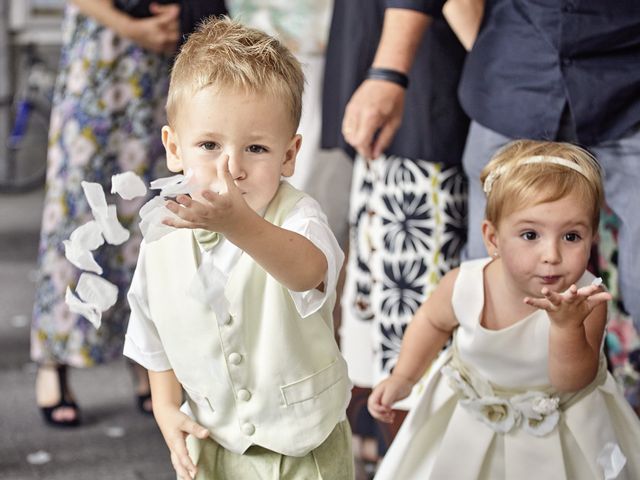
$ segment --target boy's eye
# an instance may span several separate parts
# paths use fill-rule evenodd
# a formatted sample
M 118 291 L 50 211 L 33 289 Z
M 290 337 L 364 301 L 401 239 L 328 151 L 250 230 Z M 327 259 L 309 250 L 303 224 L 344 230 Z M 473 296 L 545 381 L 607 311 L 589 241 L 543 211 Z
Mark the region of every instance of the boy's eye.
M 522 238 L 529 241 L 537 239 L 538 237 L 537 233 L 533 231 L 528 231 L 521 234 L 521 238 Z
M 252 145 L 247 148 L 247 149 L 250 153 L 254 153 L 256 154 L 260 153 L 264 153 L 268 151 L 266 148 L 260 145 Z
M 580 240 L 582 238 L 581 237 L 578 233 L 572 232 L 571 233 L 567 233 L 565 236 L 565 240 L 569 242 L 576 242 Z
M 213 150 L 217 147 L 217 143 L 213 142 L 204 142 L 199 146 L 205 150 Z

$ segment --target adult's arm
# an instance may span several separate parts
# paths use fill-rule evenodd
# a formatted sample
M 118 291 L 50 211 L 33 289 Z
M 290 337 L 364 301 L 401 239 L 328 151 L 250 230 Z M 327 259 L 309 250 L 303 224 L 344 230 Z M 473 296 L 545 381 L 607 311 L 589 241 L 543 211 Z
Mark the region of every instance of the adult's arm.
M 172 53 L 176 49 L 180 34 L 178 17 L 180 12 L 179 4 L 153 5 L 151 17 L 143 18 L 135 18 L 116 8 L 111 0 L 70 0 L 82 14 L 91 17 L 120 36 L 129 39 L 144 48 L 157 53 Z
M 483 16 L 484 10 L 485 0 L 448 0 L 443 9 L 443 14 L 451 28 L 458 38 L 458 39 L 467 51 L 471 50 L 477 36 Z
M 347 142 L 355 148 L 359 154 L 368 159 L 376 159 L 391 142 L 395 133 L 400 125 L 404 108 L 405 91 L 403 87 L 389 81 L 376 79 L 365 79 L 354 93 L 346 107 L 342 125 L 342 132 Z M 431 21 L 431 17 L 422 11 L 405 8 L 387 8 L 385 12 L 382 33 L 372 67 L 391 69 L 408 75 L 424 33 Z M 398 1 L 389 3 L 407 3 Z

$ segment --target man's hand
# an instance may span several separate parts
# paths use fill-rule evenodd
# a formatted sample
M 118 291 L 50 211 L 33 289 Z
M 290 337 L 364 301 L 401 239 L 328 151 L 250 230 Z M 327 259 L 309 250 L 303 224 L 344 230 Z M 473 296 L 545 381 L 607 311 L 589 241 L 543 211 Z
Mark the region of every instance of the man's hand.
M 181 479 L 194 478 L 197 472 L 197 468 L 194 464 L 188 453 L 185 440 L 187 435 L 191 434 L 200 439 L 206 439 L 209 433 L 207 429 L 195 422 L 189 417 L 176 408 L 157 408 L 154 404 L 154 415 L 164 438 L 166 444 L 170 451 L 171 461 L 177 474 Z
M 202 201 L 197 201 L 186 195 L 178 195 L 175 201 L 168 201 L 166 205 L 168 209 L 179 217 L 179 219 L 165 219 L 163 223 L 176 228 L 204 229 L 225 234 L 242 230 L 242 224 L 253 211 L 247 204 L 241 192 L 236 185 L 229 170 L 229 157 L 225 156 L 218 166 L 218 178 L 223 180 L 226 191 L 217 193 L 210 190 L 205 190 L 201 192 Z
M 569 289 L 562 293 L 551 292 L 547 287 L 543 288 L 541 292 L 543 298 L 537 298 L 525 297 L 524 303 L 547 311 L 551 322 L 558 327 L 581 327 L 587 317 L 597 305 L 604 303 L 612 299 L 611 293 L 605 291 L 598 285 L 591 285 L 583 287 L 579 289 L 574 284 Z
M 412 391 L 413 383 L 408 379 L 393 374 L 378 384 L 374 389 L 368 399 L 368 410 L 374 418 L 386 423 L 392 423 L 395 417 L 395 413 L 391 407 L 394 403 L 407 397 Z
M 404 88 L 394 83 L 382 80 L 365 80 L 354 93 L 346 107 L 342 125 L 342 132 L 347 142 L 355 148 L 365 159 L 372 160 L 380 156 L 391 143 L 394 136 L 401 123 L 404 108 L 405 94 Z

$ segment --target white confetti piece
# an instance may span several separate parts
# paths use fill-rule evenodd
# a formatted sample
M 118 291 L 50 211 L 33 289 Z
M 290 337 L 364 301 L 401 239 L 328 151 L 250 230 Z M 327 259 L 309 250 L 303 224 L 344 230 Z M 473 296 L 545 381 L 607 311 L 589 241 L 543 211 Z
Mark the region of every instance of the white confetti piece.
M 594 279 L 591 284 L 591 285 L 595 286 L 599 286 L 602 285 L 603 281 L 601 277 L 596 277 L 598 278 L 594 278 Z
M 89 273 L 82 273 L 78 281 L 76 288 L 76 292 L 82 301 L 89 304 L 94 305 L 101 311 L 105 311 L 115 304 L 117 300 L 118 288 L 110 282 L 96 275 Z
M 110 426 L 105 429 L 105 433 L 107 437 L 114 438 L 119 438 L 124 437 L 126 432 L 124 428 L 119 426 Z
M 209 306 L 215 312 L 218 323 L 222 324 L 226 321 L 229 314 L 230 304 L 225 295 L 225 289 L 228 278 L 229 277 L 216 267 L 211 256 L 207 256 L 203 260 L 188 288 L 187 295 L 204 304 Z
M 602 467 L 604 475 L 604 480 L 611 480 L 616 479 L 626 463 L 626 458 L 617 444 L 611 442 L 607 442 L 597 457 L 597 463 Z
M 95 220 L 91 220 L 75 229 L 70 235 L 69 240 L 81 248 L 86 249 L 91 251 L 96 249 L 104 243 L 104 239 L 102 235 L 102 231 L 99 224 Z
M 160 189 L 160 197 L 173 197 L 179 194 L 190 194 L 194 187 L 191 183 L 193 176 L 193 171 L 188 169 L 185 175 L 176 175 L 169 177 L 165 177 L 157 179 L 151 182 L 150 187 L 152 189 Z
M 77 244 L 70 240 L 64 240 L 63 243 L 65 250 L 65 256 L 73 265 L 82 270 L 93 272 L 98 274 L 102 274 L 103 270 L 95 260 L 91 252 L 87 249 L 79 247 Z
M 105 217 L 95 217 L 97 222 L 100 224 L 104 238 L 109 243 L 113 245 L 119 245 L 125 242 L 130 236 L 130 232 L 120 224 L 117 218 L 116 205 L 109 205 L 107 208 L 107 213 Z
M 14 315 L 11 319 L 11 325 L 15 328 L 22 328 L 26 327 L 29 323 L 29 317 L 26 315 L 21 314 L 17 315 Z
M 97 183 L 83 181 L 81 184 L 95 220 L 98 224 L 104 237 L 107 242 L 114 245 L 118 245 L 125 242 L 129 237 L 129 231 L 120 224 L 117 218 L 116 205 L 107 205 L 106 197 L 101 185 Z
M 28 463 L 34 465 L 40 465 L 45 464 L 51 461 L 51 455 L 45 451 L 41 450 L 28 454 L 26 458 Z
M 120 174 L 113 175 L 111 180 L 112 184 L 111 193 L 115 193 L 119 195 L 124 199 L 129 200 L 137 197 L 144 196 L 147 192 L 146 186 L 142 179 L 132 171 L 128 171 Z
M 65 298 L 65 302 L 68 306 L 70 311 L 78 314 L 84 317 L 98 329 L 101 324 L 101 312 L 97 306 L 85 303 L 72 293 L 70 287 L 67 287 Z

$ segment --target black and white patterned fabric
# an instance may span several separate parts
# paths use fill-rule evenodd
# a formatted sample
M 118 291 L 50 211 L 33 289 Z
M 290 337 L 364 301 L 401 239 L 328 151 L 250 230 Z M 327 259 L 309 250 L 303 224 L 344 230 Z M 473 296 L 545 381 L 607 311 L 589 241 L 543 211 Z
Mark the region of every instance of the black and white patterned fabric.
M 466 208 L 467 186 L 461 167 L 444 167 L 439 163 L 389 156 L 367 162 L 359 156 L 355 160 L 350 205 L 350 243 L 346 283 L 342 301 L 342 317 L 341 336 L 342 350 L 348 362 L 351 379 L 357 386 L 370 387 L 389 374 L 396 362 L 405 330 L 413 314 L 446 272 L 458 265 L 460 252 L 466 240 Z

